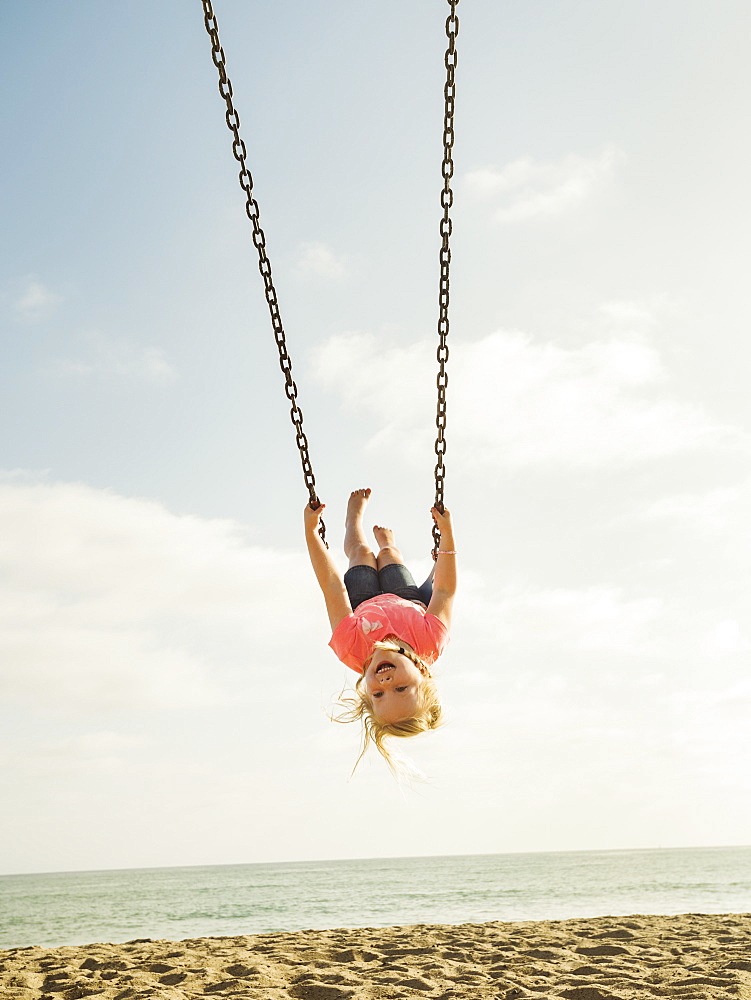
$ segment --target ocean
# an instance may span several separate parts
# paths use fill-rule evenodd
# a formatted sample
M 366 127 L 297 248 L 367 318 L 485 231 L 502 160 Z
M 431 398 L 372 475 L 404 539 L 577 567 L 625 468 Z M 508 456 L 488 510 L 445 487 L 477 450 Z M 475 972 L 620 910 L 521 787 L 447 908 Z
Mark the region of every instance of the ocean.
M 400 924 L 552 919 L 604 915 L 751 912 L 751 847 L 727 847 L 398 858 L 71 872 L 0 876 L 0 948 L 129 941 L 136 938 L 173 939 L 343 927 L 380 927 Z

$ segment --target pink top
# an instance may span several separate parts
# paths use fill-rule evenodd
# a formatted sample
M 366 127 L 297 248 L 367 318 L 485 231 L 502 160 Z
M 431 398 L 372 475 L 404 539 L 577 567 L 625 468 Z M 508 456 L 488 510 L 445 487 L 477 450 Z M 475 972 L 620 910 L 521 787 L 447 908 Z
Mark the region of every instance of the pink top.
M 412 647 L 417 655 L 431 665 L 442 652 L 449 640 L 448 628 L 434 615 L 430 614 L 421 606 L 391 594 L 382 594 L 364 602 L 338 624 L 334 631 L 329 644 L 341 661 L 358 673 L 363 673 L 363 665 L 371 657 L 375 641 L 383 641 L 388 635 L 395 635 Z

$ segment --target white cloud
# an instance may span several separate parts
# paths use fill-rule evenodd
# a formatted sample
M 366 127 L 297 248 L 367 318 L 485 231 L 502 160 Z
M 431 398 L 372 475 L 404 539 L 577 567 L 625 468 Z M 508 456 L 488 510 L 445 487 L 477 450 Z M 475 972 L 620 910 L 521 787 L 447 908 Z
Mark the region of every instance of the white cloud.
M 95 730 L 57 737 L 36 742 L 24 737 L 6 742 L 5 748 L 0 754 L 0 769 L 6 769 L 27 779 L 47 778 L 51 774 L 57 778 L 64 774 L 85 771 L 92 773 L 115 774 L 122 770 L 124 758 L 148 744 L 143 736 L 121 733 L 110 730 Z
M 703 644 L 704 648 L 708 653 L 720 656 L 748 652 L 751 647 L 751 642 L 737 621 L 733 619 L 727 619 L 716 623 L 706 635 Z
M 618 589 L 610 587 L 591 587 L 583 590 L 557 589 L 510 595 L 506 598 L 504 612 L 515 627 L 525 631 L 525 643 L 599 653 L 639 655 L 651 647 L 650 630 L 658 621 L 664 604 L 658 597 L 628 598 Z
M 617 164 L 624 154 L 611 144 L 595 157 L 587 158 L 572 153 L 555 163 L 542 163 L 523 156 L 500 169 L 486 168 L 473 171 L 466 174 L 465 183 L 470 192 L 480 199 L 501 202 L 494 215 L 497 221 L 504 223 L 539 217 L 559 215 L 576 208 L 605 186 L 613 177 Z
M 323 278 L 331 280 L 339 280 L 347 274 L 347 263 L 345 257 L 336 255 L 326 244 L 319 242 L 306 242 L 299 247 L 296 263 L 296 271 L 303 276 Z
M 735 520 L 741 530 L 736 537 L 743 537 L 742 525 L 746 520 L 749 503 L 751 499 L 751 484 L 709 490 L 702 493 L 688 493 L 665 496 L 648 505 L 642 512 L 641 517 L 645 520 L 666 520 L 685 524 L 693 531 L 698 530 L 713 533 L 725 531 Z
M 153 347 L 145 347 L 138 352 L 138 360 L 130 369 L 134 374 L 139 374 L 145 379 L 159 383 L 171 383 L 177 378 L 177 371 L 173 365 L 166 360 L 165 353 L 161 348 Z M 124 373 L 128 373 L 127 367 Z
M 14 310 L 18 319 L 27 322 L 34 322 L 47 316 L 62 299 L 60 295 L 53 292 L 34 277 L 28 277 L 25 281 L 24 288 L 14 302 Z
M 449 444 L 451 460 L 478 466 L 524 467 L 537 465 L 596 466 L 620 465 L 708 447 L 738 446 L 740 433 L 718 424 L 699 407 L 671 396 L 668 374 L 657 350 L 635 339 L 593 340 L 579 347 L 566 347 L 535 339 L 519 331 L 499 331 L 474 342 L 453 344 L 449 366 Z M 315 355 L 314 370 L 318 378 L 340 393 L 347 409 L 371 414 L 379 429 L 369 442 L 370 449 L 386 449 L 409 460 L 431 448 L 435 385 L 434 347 L 428 342 L 389 346 L 367 334 L 349 334 L 330 338 Z
M 130 377 L 161 385 L 167 385 L 175 382 L 178 377 L 177 369 L 167 360 L 164 350 L 154 346 L 137 346 L 120 339 L 107 338 L 99 334 L 90 333 L 86 337 L 86 351 L 84 357 L 59 359 L 52 363 L 52 369 L 55 374 L 72 377 L 103 376 Z
M 614 329 L 625 330 L 631 333 L 642 332 L 651 332 L 659 321 L 653 304 L 628 300 L 612 300 L 602 304 L 598 310 L 599 315 Z M 658 306 L 663 306 L 664 302 L 659 302 Z
M 242 700 L 246 695 L 244 680 L 229 697 L 232 677 L 252 678 L 264 660 L 295 649 L 296 635 L 310 626 L 312 617 L 303 601 L 292 623 L 280 595 L 292 580 L 304 579 L 301 557 L 248 545 L 239 526 L 233 522 L 176 516 L 157 503 L 126 498 L 78 484 L 26 484 L 12 481 L 0 484 L 0 627 L 0 677 L 5 695 L 67 708 L 137 705 L 183 707 Z M 282 672 L 264 682 L 271 693 L 288 683 Z
M 465 633 L 470 632 L 477 649 L 472 659 L 472 669 L 462 673 L 459 684 L 488 701 L 487 685 L 507 705 L 510 697 L 528 701 L 530 676 L 534 675 L 535 711 L 543 699 L 559 705 L 584 684 L 590 685 L 590 697 L 596 701 L 610 694 L 609 674 L 629 664 L 629 679 L 623 691 L 641 686 L 653 671 L 655 658 L 668 660 L 675 647 L 666 637 L 672 627 L 673 609 L 667 610 L 663 597 L 632 595 L 612 584 L 576 588 L 538 588 L 512 584 L 497 591 L 485 581 L 469 578 L 462 572 L 462 589 L 457 599 L 457 615 Z M 503 677 L 501 688 L 492 680 Z

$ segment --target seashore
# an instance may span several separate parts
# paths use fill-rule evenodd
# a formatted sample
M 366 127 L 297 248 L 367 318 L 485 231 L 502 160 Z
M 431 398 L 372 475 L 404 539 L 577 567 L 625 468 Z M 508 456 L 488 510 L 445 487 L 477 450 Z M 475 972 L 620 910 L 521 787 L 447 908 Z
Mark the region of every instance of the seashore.
M 28 947 L 0 951 L 0 995 L 3 1000 L 78 1000 L 87 996 L 104 1000 L 178 1000 L 229 996 L 241 1000 L 390 1000 L 418 997 L 436 1000 L 553 1000 L 625 1000 L 658 997 L 709 1000 L 732 997 L 751 1000 L 751 914 L 685 914 L 674 916 L 624 916 L 451 925 L 422 925 L 308 931 L 191 939 L 179 941 L 141 939 L 121 944 L 101 943 L 54 948 Z

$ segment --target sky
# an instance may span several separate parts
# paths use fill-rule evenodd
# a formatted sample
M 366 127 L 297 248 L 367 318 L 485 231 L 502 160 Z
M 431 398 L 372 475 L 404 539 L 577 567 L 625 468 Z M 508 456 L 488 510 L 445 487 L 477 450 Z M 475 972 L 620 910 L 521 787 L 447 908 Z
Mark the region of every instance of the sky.
M 436 670 L 448 722 L 441 730 L 397 746 L 428 779 L 400 786 L 375 754 L 351 774 L 360 743 L 356 728 L 331 723 L 338 693 L 355 678 L 328 650 L 328 621 L 303 547 L 302 512 L 307 496 L 199 2 L 29 2 L 0 10 L 2 133 L 0 548 L 0 872 L 21 872 L 391 856 L 748 844 L 751 824 L 751 442 L 748 193 L 751 10 L 746 3 L 461 0 L 458 51 L 446 500 L 455 520 L 460 577 L 451 644 Z M 373 488 L 366 524 L 390 524 L 416 578 L 430 567 L 445 13 L 441 1 L 215 0 L 216 13 L 255 184 L 332 550 L 340 560 L 345 499 L 353 488 Z

